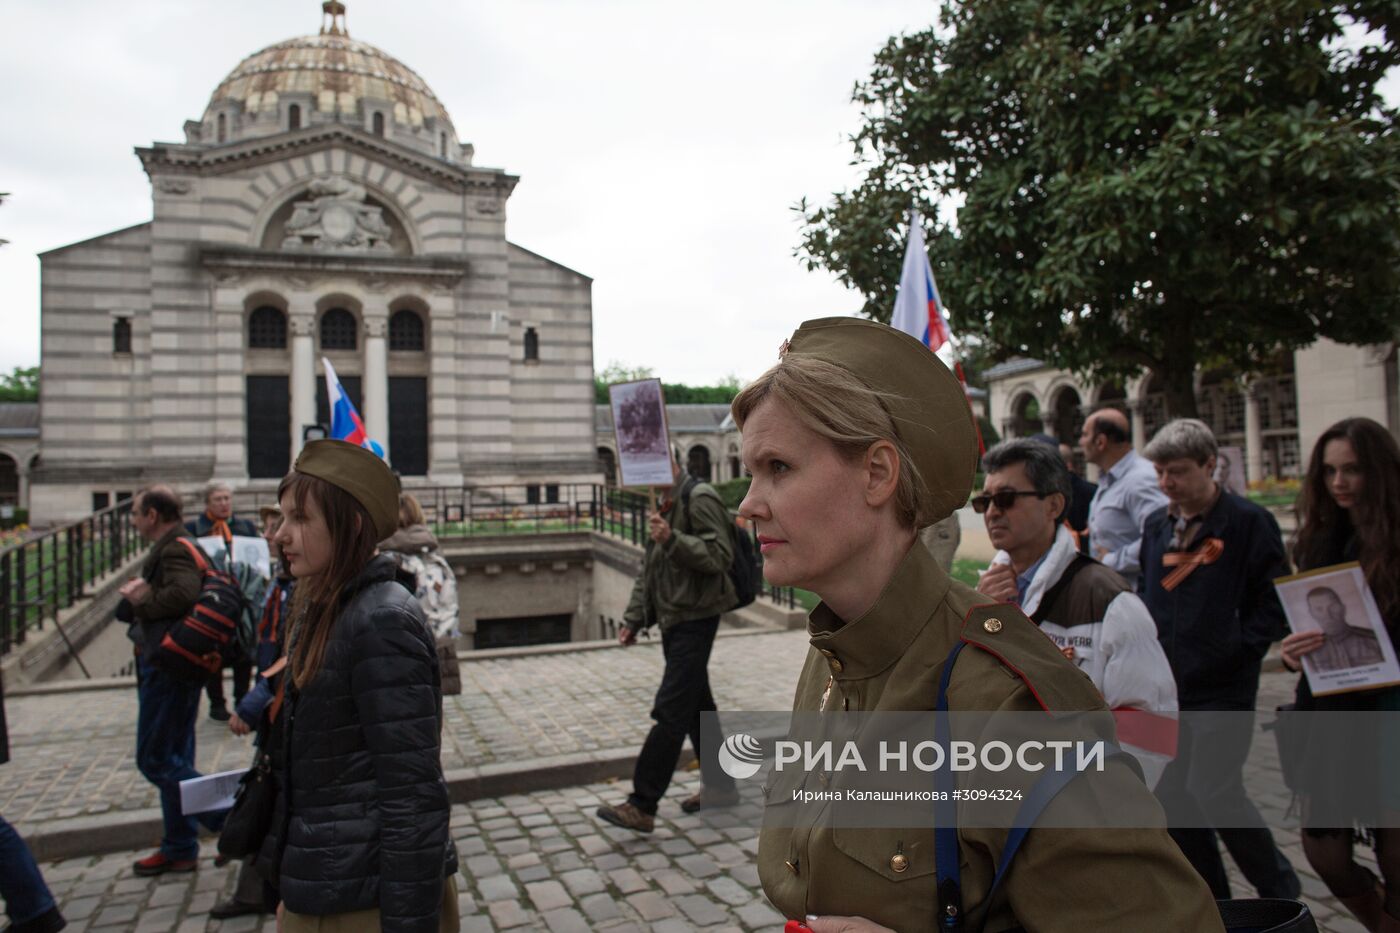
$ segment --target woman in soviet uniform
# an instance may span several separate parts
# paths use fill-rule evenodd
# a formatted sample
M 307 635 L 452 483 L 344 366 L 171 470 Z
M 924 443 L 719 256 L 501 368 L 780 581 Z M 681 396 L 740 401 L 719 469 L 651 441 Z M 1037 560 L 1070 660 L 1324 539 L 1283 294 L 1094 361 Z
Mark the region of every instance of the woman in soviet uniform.
M 1094 686 L 1013 606 L 985 604 L 985 597 L 949 578 L 923 547 L 914 547 L 919 529 L 945 517 L 967 502 L 978 450 L 968 404 L 956 379 L 921 342 L 883 325 L 848 317 L 806 321 L 785 345 L 780 362 L 740 393 L 733 405 L 752 484 L 739 513 L 756 525 L 767 581 L 810 589 L 823 600 L 809 617 L 810 650 L 796 689 L 794 711 L 932 711 L 945 658 L 960 638 L 968 644 L 950 676 L 949 707 L 955 711 L 1104 710 Z M 1202 931 L 1223 929 L 1211 895 L 1163 829 L 1040 829 L 1029 833 L 992 903 L 985 903 L 1008 830 L 959 827 L 963 929 Z M 932 829 L 844 830 L 818 824 L 791 828 L 765 826 L 759 842 L 759 873 L 765 892 L 780 912 L 823 931 L 929 930 L 940 920 Z M 1062 794 L 1090 807 L 1132 806 L 1159 814 L 1132 766 L 1111 758 L 1105 772 L 1077 777 Z M 783 806 L 782 793 L 770 792 L 768 806 Z

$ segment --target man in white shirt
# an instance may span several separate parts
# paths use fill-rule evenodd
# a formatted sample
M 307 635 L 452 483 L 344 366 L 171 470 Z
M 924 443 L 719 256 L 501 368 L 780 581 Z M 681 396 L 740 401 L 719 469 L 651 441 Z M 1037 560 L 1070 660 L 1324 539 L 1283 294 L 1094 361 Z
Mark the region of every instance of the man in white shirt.
M 1079 440 L 1087 462 L 1094 464 L 1100 471 L 1098 486 L 1090 505 L 1088 524 L 1090 554 L 1120 575 L 1135 589 L 1139 572 L 1139 551 L 1144 523 L 1149 514 L 1167 505 L 1167 498 L 1158 487 L 1155 468 L 1132 449 L 1130 424 L 1122 411 L 1105 407 L 1093 413 L 1086 420 Z
M 1117 573 L 1077 551 L 1073 534 L 1061 521 L 1070 488 L 1069 473 L 1056 450 L 1033 439 L 1004 441 L 987 452 L 982 463 L 986 476 L 983 494 L 972 499 L 973 509 L 983 515 L 991 542 L 1000 549 L 978 585 L 979 592 L 999 601 L 1016 603 L 1096 685 L 1118 720 L 1120 742 L 1139 760 L 1149 787 L 1154 786 L 1175 753 L 1177 696 L 1174 676 L 1158 639 L 1157 626 L 1147 608 Z

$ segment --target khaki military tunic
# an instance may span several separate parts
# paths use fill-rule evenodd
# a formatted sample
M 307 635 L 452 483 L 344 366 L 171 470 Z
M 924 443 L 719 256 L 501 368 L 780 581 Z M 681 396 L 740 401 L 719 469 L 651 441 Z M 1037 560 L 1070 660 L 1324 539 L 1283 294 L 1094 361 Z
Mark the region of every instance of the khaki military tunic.
M 875 606 L 859 619 L 844 624 L 823 604 L 809 618 L 812 645 L 798 684 L 794 710 L 933 710 L 943 663 L 958 638 L 969 642 L 954 667 L 948 695 L 952 711 L 1104 710 L 1104 703 L 1094 687 L 1015 606 L 989 605 L 981 594 L 951 580 L 922 546 L 911 549 Z M 1213 931 L 1224 929 L 1208 889 L 1163 829 L 1132 830 L 1044 829 L 1029 832 L 992 904 L 985 903 L 1007 835 L 1007 829 L 963 827 L 959 831 L 962 895 L 967 930 L 1092 931 Z M 861 916 L 901 932 L 934 930 L 938 912 L 933 828 L 855 830 L 825 826 L 817 824 L 795 828 L 765 827 L 759 839 L 759 873 L 766 895 L 787 918 L 800 919 L 809 914 Z M 1130 763 L 1112 758 L 1105 771 L 1079 776 L 1051 803 L 1118 811 L 1126 803 L 1160 818 L 1160 810 Z M 767 797 L 770 808 L 791 800 L 791 788 L 773 787 Z

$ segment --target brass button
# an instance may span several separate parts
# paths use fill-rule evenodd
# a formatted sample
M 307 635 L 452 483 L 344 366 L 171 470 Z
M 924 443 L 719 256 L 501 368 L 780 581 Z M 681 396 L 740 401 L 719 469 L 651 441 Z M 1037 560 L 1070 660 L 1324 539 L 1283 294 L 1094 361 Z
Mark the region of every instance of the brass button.
M 901 873 L 907 870 L 909 863 L 908 858 L 902 854 L 895 854 L 890 860 L 890 866 L 893 871 L 897 873 Z
M 989 618 L 984 621 L 983 626 L 984 630 L 994 634 L 1002 630 L 1003 624 L 998 618 Z
M 835 657 L 834 652 L 828 649 L 819 649 L 819 652 L 829 659 Z
M 839 658 L 832 657 L 829 661 L 829 666 L 833 673 L 840 674 L 843 670 L 844 666 Z
M 790 872 L 794 875 L 799 875 L 799 870 L 798 865 L 796 861 L 786 861 L 785 865 Z

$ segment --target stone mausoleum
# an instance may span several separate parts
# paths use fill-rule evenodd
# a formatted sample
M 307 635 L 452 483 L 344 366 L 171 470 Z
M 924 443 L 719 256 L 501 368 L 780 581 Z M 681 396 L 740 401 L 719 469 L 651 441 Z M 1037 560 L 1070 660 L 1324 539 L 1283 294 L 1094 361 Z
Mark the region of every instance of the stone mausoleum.
M 599 482 L 594 440 L 591 279 L 507 240 L 507 205 L 519 179 L 500 169 L 480 167 L 433 90 L 405 64 L 348 34 L 343 3 L 326 2 L 320 33 L 273 44 L 240 62 L 215 89 L 200 119 L 186 122 L 182 143 L 156 143 L 136 150 L 151 183 L 152 219 L 42 254 L 39 458 L 28 474 L 31 512 L 42 522 L 79 516 L 151 481 L 168 481 L 190 490 L 216 477 L 243 489 L 270 489 L 285 474 L 309 430 L 328 422 L 321 358 L 326 356 L 407 487 Z

